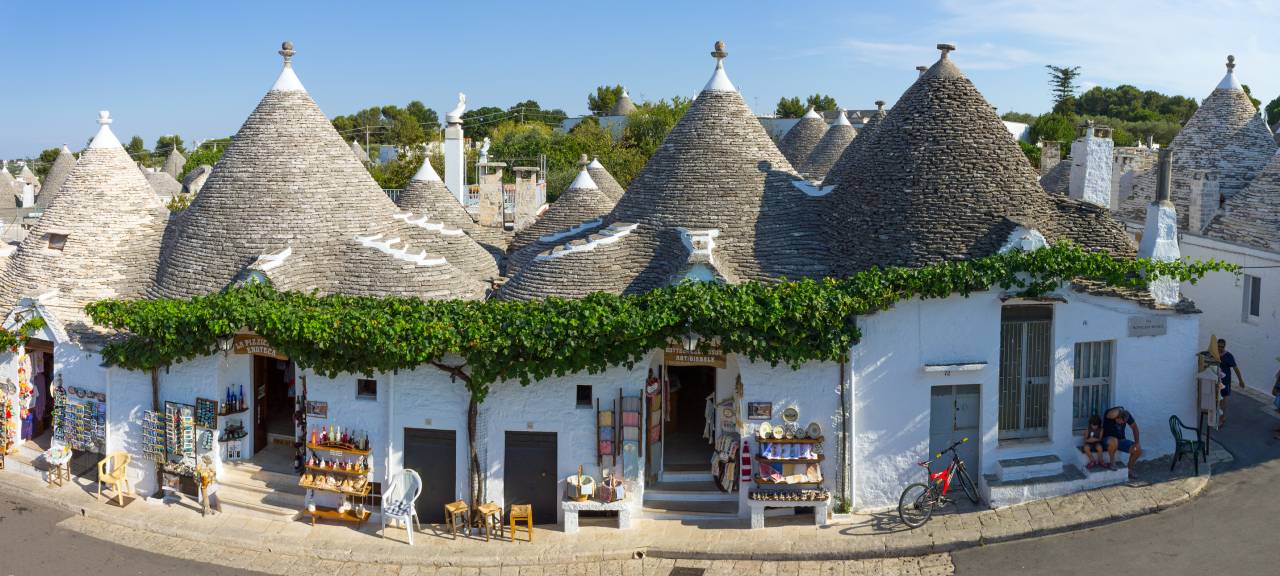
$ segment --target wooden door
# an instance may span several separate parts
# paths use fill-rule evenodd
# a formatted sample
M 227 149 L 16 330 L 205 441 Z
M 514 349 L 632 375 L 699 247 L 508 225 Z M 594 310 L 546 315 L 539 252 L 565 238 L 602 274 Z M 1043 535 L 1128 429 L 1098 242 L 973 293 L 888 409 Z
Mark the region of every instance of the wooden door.
M 505 436 L 504 489 L 504 499 L 508 513 L 512 504 L 533 504 L 534 524 L 554 524 L 558 521 L 557 510 L 560 498 L 557 492 L 557 435 L 553 432 L 523 432 L 507 431 Z
M 267 423 L 269 412 L 267 393 L 270 377 L 270 364 L 273 360 L 269 358 L 255 355 L 253 359 L 253 367 L 252 371 L 253 383 L 250 389 L 250 397 L 246 400 L 252 404 L 253 414 L 253 444 L 255 453 L 262 450 L 266 447 L 268 438 Z
M 425 523 L 444 523 L 443 505 L 456 500 L 456 432 L 451 430 L 417 429 L 405 428 L 404 435 L 403 467 L 417 472 L 423 480 L 423 490 L 415 505 L 421 521 Z

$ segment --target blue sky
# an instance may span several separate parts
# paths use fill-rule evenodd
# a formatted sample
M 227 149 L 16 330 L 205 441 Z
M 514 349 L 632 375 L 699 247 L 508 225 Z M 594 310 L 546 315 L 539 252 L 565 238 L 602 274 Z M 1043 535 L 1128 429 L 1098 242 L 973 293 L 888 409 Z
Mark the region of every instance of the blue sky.
M 1237 55 L 1237 74 L 1265 103 L 1280 92 L 1280 58 L 1269 30 L 1280 15 L 1280 3 L 1203 0 L 1197 2 L 950 0 L 891 2 L 605 2 L 329 2 L 225 1 L 189 3 L 74 1 L 5 3 L 6 25 L 0 41 L 10 80 L 0 94 L 0 158 L 28 156 L 65 142 L 79 150 L 96 130 L 96 111 L 110 109 L 121 139 L 140 133 L 150 146 L 159 134 L 178 133 L 188 140 L 232 135 L 279 73 L 279 41 L 292 39 L 298 52 L 294 63 L 303 82 L 327 115 L 345 114 L 367 106 L 420 100 L 440 113 L 453 107 L 458 91 L 466 92 L 469 106 L 505 106 L 529 98 L 574 114 L 586 113 L 586 94 L 601 84 L 623 83 L 638 100 L 695 94 L 712 73 L 712 42 L 723 38 L 730 54 L 725 67 L 751 107 L 768 113 L 780 96 L 827 92 L 848 108 L 870 108 L 877 98 L 893 103 L 915 76 L 914 66 L 934 62 L 938 41 L 958 44 L 954 59 L 999 110 L 1041 112 L 1049 107 L 1044 64 L 1081 65 L 1084 86 L 1129 84 L 1203 99 L 1222 76 L 1226 53 Z

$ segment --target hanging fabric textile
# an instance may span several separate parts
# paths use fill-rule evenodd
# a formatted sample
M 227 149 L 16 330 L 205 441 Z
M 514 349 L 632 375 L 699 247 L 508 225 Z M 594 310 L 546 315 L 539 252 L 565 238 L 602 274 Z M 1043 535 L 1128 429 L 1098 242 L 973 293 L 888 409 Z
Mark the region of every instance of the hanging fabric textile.
M 715 396 L 714 392 L 707 396 L 705 402 L 704 414 L 705 418 L 703 436 L 709 443 L 714 443 L 715 437 L 713 424 L 716 416 Z

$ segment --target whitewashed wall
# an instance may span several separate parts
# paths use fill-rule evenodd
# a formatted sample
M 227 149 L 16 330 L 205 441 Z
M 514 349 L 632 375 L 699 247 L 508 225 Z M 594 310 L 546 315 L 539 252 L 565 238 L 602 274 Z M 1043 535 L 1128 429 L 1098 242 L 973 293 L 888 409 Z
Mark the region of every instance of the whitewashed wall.
M 980 467 L 983 473 L 993 473 L 999 459 L 1052 454 L 1072 465 L 1077 438 L 1071 427 L 1075 342 L 1116 340 L 1115 377 L 1112 403 L 1127 406 L 1138 420 L 1148 458 L 1168 453 L 1173 447 L 1166 419 L 1175 413 L 1188 423 L 1195 421 L 1194 357 L 1200 316 L 1153 311 L 1128 301 L 1063 291 L 1069 303 L 1054 305 L 1050 434 L 1045 441 L 1000 442 L 998 438 L 999 340 L 1001 303 L 996 292 L 902 303 L 890 310 L 859 319 L 864 339 L 853 348 L 854 432 L 853 466 L 855 508 L 870 510 L 893 507 L 903 487 L 924 477 L 916 463 L 929 457 L 930 391 L 932 386 L 976 384 L 980 386 Z M 1156 315 L 1167 317 L 1168 334 L 1158 337 L 1127 337 L 1128 317 Z M 925 373 L 923 365 L 987 362 L 985 369 L 967 372 Z
M 1183 283 L 1182 288 L 1184 295 L 1194 301 L 1201 311 L 1199 349 L 1204 349 L 1211 336 L 1226 339 L 1248 386 L 1269 395 L 1280 365 L 1280 287 L 1280 255 L 1235 245 L 1204 237 L 1183 233 L 1180 242 L 1183 256 L 1197 260 L 1217 259 L 1249 267 L 1272 266 L 1277 268 L 1249 268 L 1241 272 L 1260 278 L 1262 283 L 1261 314 L 1256 320 L 1245 320 L 1243 277 L 1228 273 L 1211 273 L 1195 284 Z
M 411 371 L 401 371 L 391 377 L 391 415 L 387 469 L 392 475 L 403 469 L 405 429 L 417 428 L 455 431 L 455 499 L 469 499 L 469 474 L 467 429 L 466 425 L 469 394 L 463 382 L 451 382 L 449 375 L 433 367 L 424 367 Z

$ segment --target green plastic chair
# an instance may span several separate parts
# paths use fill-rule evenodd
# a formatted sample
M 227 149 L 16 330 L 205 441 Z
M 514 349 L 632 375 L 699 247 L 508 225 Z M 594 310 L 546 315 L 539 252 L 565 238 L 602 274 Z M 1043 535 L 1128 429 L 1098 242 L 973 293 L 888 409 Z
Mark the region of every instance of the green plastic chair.
M 1194 464 L 1194 471 L 1198 476 L 1199 470 L 1200 457 L 1204 458 L 1207 464 L 1207 456 L 1204 449 L 1204 443 L 1201 437 L 1199 429 L 1187 426 L 1175 415 L 1171 415 L 1169 419 L 1170 430 L 1175 440 L 1176 449 L 1170 469 L 1171 473 L 1184 455 L 1190 455 Z M 1182 433 L 1184 429 L 1195 433 L 1195 440 L 1185 439 Z

